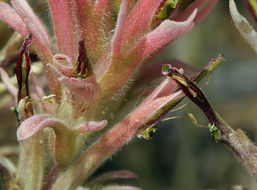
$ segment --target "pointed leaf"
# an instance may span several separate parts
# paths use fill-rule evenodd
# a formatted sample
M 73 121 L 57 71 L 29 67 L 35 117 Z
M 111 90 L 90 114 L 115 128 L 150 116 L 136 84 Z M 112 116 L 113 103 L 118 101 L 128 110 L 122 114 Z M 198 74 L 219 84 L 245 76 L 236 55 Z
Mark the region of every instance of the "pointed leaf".
M 182 35 L 188 32 L 193 28 L 194 24 L 194 19 L 197 13 L 197 9 L 194 10 L 194 11 L 187 20 L 183 22 L 179 22 L 167 20 L 163 21 L 160 25 L 137 44 L 129 54 L 131 54 L 135 51 L 143 47 L 144 51 L 141 56 L 142 56 L 142 58 L 146 57 L 159 50 L 169 43 L 169 42 Z

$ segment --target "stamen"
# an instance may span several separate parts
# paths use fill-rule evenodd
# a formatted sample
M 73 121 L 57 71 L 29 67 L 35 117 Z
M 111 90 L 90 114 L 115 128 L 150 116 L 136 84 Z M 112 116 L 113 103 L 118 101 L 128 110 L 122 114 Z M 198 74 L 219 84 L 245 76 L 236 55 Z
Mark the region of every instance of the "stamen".
M 92 66 L 90 63 L 86 53 L 86 50 L 84 45 L 84 41 L 83 40 L 79 42 L 78 46 L 79 50 L 79 54 L 77 62 L 74 66 L 74 73 L 75 77 L 80 78 L 85 78 L 92 75 L 93 71 Z
M 29 96 L 29 85 L 28 80 L 29 74 L 31 67 L 31 60 L 30 60 L 28 48 L 32 41 L 32 33 L 30 33 L 26 39 L 24 41 L 22 47 L 19 52 L 16 64 L 16 76 L 18 84 L 18 96 L 17 100 L 19 104 L 19 101 L 27 96 Z

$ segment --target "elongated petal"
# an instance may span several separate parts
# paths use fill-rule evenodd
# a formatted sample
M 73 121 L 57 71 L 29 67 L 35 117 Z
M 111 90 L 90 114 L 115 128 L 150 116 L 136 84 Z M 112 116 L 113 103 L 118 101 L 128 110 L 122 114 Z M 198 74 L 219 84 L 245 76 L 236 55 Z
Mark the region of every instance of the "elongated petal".
M 17 96 L 17 88 L 12 84 L 10 79 L 7 73 L 4 69 L 0 67 L 0 73 L 2 80 L 6 86 L 8 90 L 11 94 L 12 96 L 16 98 Z
M 59 52 L 68 56 L 71 57 L 73 64 L 76 60 L 78 55 L 78 50 L 77 45 L 80 39 L 80 26 L 78 22 L 77 8 L 76 5 L 75 0 L 66 1 L 60 0 L 48 0 L 50 6 L 53 23 L 57 40 L 58 48 Z
M 257 53 L 257 33 L 244 17 L 239 13 L 235 4 L 234 0 L 230 0 L 229 3 L 229 5 L 231 16 L 236 27 L 245 40 L 249 43 L 255 52 Z
M 154 16 L 162 0 L 145 0 L 143 1 L 138 1 L 138 2 L 134 8 L 130 13 L 126 21 L 125 30 L 123 41 L 124 48 L 127 48 L 132 46 L 130 45 L 134 45 L 135 42 L 141 38 L 149 31 L 149 27 Z
M 18 32 L 25 37 L 29 34 L 28 30 L 25 24 L 18 14 L 15 11 L 11 6 L 6 3 L 2 2 L 0 2 L 0 19 L 16 30 Z
M 123 38 L 124 29 L 127 13 L 127 2 L 126 0 L 122 0 L 119 13 L 118 18 L 114 35 L 112 41 L 112 48 L 113 48 L 112 52 L 114 59 L 117 57 L 119 57 L 121 54 L 122 36 Z
M 107 124 L 107 120 L 105 120 L 98 122 L 94 121 L 90 121 L 76 127 L 75 128 L 74 130 L 80 132 L 91 132 L 100 130 L 104 128 Z
M 22 19 L 26 25 L 29 30 L 33 34 L 33 38 L 32 45 L 36 48 L 37 52 L 40 56 L 43 54 L 43 60 L 48 59 L 50 62 L 51 57 L 52 57 L 50 40 L 47 32 L 45 28 L 41 22 L 35 14 L 29 5 L 26 0 L 11 0 L 11 2 L 14 8 L 17 13 Z

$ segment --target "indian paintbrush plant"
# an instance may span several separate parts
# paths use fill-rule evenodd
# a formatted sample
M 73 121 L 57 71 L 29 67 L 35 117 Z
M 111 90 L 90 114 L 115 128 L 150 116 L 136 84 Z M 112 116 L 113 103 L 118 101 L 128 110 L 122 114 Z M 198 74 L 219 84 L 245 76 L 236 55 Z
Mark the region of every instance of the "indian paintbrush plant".
M 209 127 L 215 141 L 223 143 L 231 149 L 247 167 L 257 181 L 257 174 L 256 147 L 248 139 L 241 130 L 235 131 L 226 124 L 212 108 L 203 94 L 196 84 L 225 59 L 220 56 L 211 60 L 201 72 L 177 60 L 173 60 L 158 63 L 151 63 L 152 59 L 166 46 L 174 39 L 188 32 L 205 17 L 218 0 L 94 0 L 48 0 L 55 35 L 50 36 L 45 26 L 33 11 L 26 0 L 11 0 L 11 5 L 0 1 L 0 19 L 16 30 L 25 39 L 18 54 L 16 65 L 17 88 L 12 84 L 8 75 L 5 70 L 1 68 L 1 76 L 8 89 L 16 100 L 17 106 L 13 108 L 17 117 L 17 138 L 20 144 L 19 162 L 14 166 L 8 159 L 1 156 L 0 165 L 3 172 L 2 184 L 5 189 L 43 190 L 100 189 L 126 189 L 135 190 L 139 188 L 129 186 L 103 185 L 101 182 L 107 179 L 126 178 L 135 178 L 135 174 L 129 171 L 117 171 L 104 174 L 87 184 L 88 177 L 106 160 L 124 145 L 137 136 L 149 139 L 158 129 L 154 126 L 186 96 L 203 110 L 210 122 Z M 45 76 L 37 76 L 33 71 L 29 51 L 30 44 L 40 60 Z M 7 45 L 11 47 L 21 39 L 15 34 Z M 39 78 L 47 77 L 47 84 L 42 85 Z M 139 105 L 135 108 L 131 105 L 140 98 Z

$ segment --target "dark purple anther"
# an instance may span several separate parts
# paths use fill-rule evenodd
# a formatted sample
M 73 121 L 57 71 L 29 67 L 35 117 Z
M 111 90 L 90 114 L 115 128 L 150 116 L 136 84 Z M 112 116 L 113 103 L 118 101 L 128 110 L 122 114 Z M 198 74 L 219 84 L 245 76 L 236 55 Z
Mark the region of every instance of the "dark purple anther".
M 19 52 L 17 59 L 16 66 L 16 76 L 18 84 L 18 99 L 17 97 L 18 104 L 21 99 L 27 97 L 25 96 L 29 96 L 28 80 L 29 74 L 31 67 L 31 60 L 30 60 L 28 48 L 31 43 L 32 39 L 32 33 L 30 33 L 26 39 L 24 41 L 22 47 Z
M 79 50 L 79 54 L 78 58 L 77 63 L 75 66 L 74 70 L 75 74 L 75 76 L 79 77 L 84 78 L 87 76 L 90 76 L 92 73 L 92 69 L 87 56 L 86 51 L 84 44 L 84 42 L 83 40 L 79 42 L 78 46 Z

